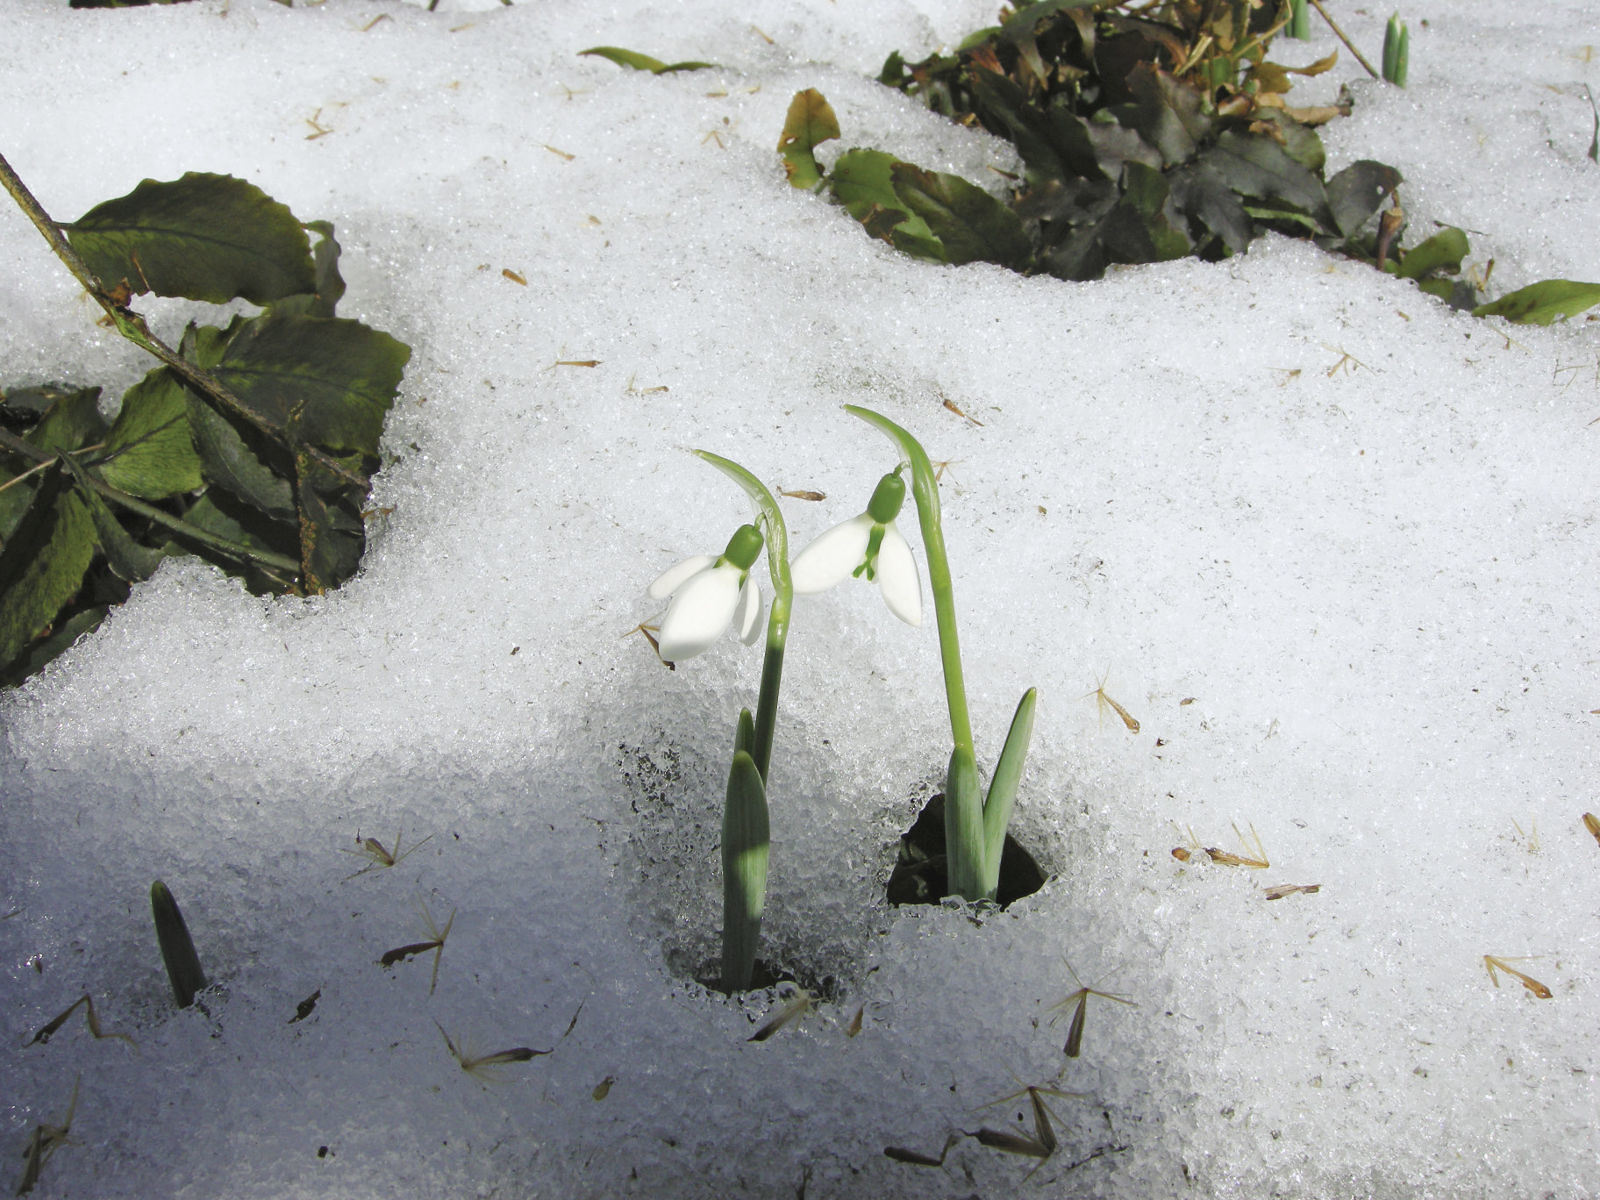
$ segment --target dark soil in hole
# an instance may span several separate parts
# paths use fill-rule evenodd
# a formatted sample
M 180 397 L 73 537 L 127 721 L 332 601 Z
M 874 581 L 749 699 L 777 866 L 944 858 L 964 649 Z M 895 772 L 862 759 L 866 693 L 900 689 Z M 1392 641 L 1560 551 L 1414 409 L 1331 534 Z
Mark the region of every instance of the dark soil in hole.
M 944 794 L 935 794 L 927 803 L 911 828 L 901 837 L 897 863 L 887 884 L 887 898 L 892 905 L 924 904 L 937 906 L 947 893 L 944 806 Z M 996 899 L 1002 908 L 1041 889 L 1045 881 L 1045 874 L 1031 854 L 1008 833 L 1005 840 L 1000 867 Z
M 770 988 L 783 983 L 791 983 L 806 990 L 816 999 L 827 1002 L 837 999 L 841 992 L 840 980 L 831 974 L 818 977 L 805 971 L 776 966 L 759 957 L 753 965 L 751 986 L 742 992 L 728 993 L 722 987 L 719 960 L 706 961 L 692 978 L 710 991 L 726 995 L 738 995 Z

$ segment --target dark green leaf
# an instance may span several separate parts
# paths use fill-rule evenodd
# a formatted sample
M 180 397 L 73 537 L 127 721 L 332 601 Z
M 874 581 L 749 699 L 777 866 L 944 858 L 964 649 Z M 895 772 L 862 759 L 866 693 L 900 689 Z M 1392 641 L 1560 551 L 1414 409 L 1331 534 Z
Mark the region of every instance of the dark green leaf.
M 1281 202 L 1325 232 L 1338 233 L 1332 214 L 1329 210 L 1323 183 L 1315 174 L 1296 162 L 1272 138 L 1229 130 L 1220 135 L 1215 146 L 1202 155 L 1202 159 L 1219 172 L 1232 189 L 1244 196 Z M 1258 206 L 1265 212 L 1281 217 L 1291 214 L 1276 206 Z
M 1201 159 L 1168 172 L 1167 182 L 1175 204 L 1191 221 L 1207 230 L 1220 244 L 1220 250 L 1228 254 L 1240 253 L 1246 249 L 1255 235 L 1254 225 L 1239 197 L 1215 168 Z M 1210 257 L 1222 257 L 1215 245 L 1203 245 L 1199 248 Z
M 158 879 L 151 887 L 152 912 L 160 950 L 178 1006 L 187 1007 L 192 1004 L 195 994 L 207 985 L 188 927 L 174 898 L 165 884 Z
M 942 246 L 923 219 L 915 215 L 896 193 L 891 173 L 896 161 L 892 155 L 878 150 L 854 149 L 839 157 L 827 181 L 834 196 L 874 236 L 890 242 L 907 254 L 940 262 L 948 261 Z
M 347 289 L 338 268 L 341 247 L 334 236 L 334 227 L 329 221 L 307 222 L 305 229 L 320 236 L 311 253 L 315 272 L 315 291 L 286 297 L 270 305 L 273 311 L 287 314 L 320 317 L 334 317 L 338 303 Z
M 359 507 L 365 497 L 303 452 L 297 459 L 296 495 L 300 516 L 302 580 L 307 592 L 320 592 L 337 586 L 356 572 L 364 546 L 365 530 Z
M 670 64 L 644 54 L 616 47 L 598 46 L 581 51 L 579 55 L 590 55 L 602 57 L 620 66 L 657 74 L 713 68 L 717 65 L 708 62 L 688 61 Z
M 245 324 L 228 344 L 213 373 L 247 405 L 274 426 L 290 430 L 297 438 L 332 451 L 352 451 L 375 457 L 385 417 L 397 392 L 410 351 L 402 342 L 353 320 L 287 316 L 270 313 Z
M 221 489 L 213 488 L 190 505 L 183 515 L 184 526 L 221 538 L 259 554 L 298 559 L 299 549 L 296 527 L 288 522 L 273 522 L 252 508 L 233 500 Z M 288 590 L 294 583 L 294 572 L 281 572 L 258 563 L 242 563 L 238 557 L 221 551 L 206 542 L 169 529 L 165 534 L 169 539 L 163 546 L 169 554 L 187 549 L 232 574 L 243 575 L 253 590 Z
M 813 153 L 817 144 L 840 137 L 840 130 L 836 115 L 826 99 L 814 88 L 795 93 L 788 110 L 778 149 L 784 161 L 788 180 L 793 187 L 808 189 L 815 188 L 822 178 L 822 170 Z
M 1178 215 L 1171 204 L 1168 186 L 1161 172 L 1138 163 L 1129 163 L 1125 166 L 1123 198 L 1102 228 L 1101 237 L 1111 258 L 1118 261 L 1132 263 L 1163 261 L 1186 256 L 1192 249 L 1188 238 L 1177 226 Z
M 164 556 L 160 551 L 139 544 L 122 525 L 106 503 L 91 487 L 87 473 L 71 459 L 63 460 L 78 486 L 76 493 L 92 521 L 98 546 L 111 570 L 118 578 L 127 582 L 139 582 L 149 577 Z
M 1515 323 L 1548 325 L 1560 318 L 1570 317 L 1600 303 L 1600 283 L 1552 279 L 1529 285 L 1473 310 L 1475 316 L 1500 316 Z
M 40 385 L 14 388 L 0 394 L 0 424 L 18 431 L 36 426 L 51 406 L 63 398 L 87 390 L 97 397 L 100 389 L 82 389 L 62 384 L 42 384 Z
M 993 31 L 999 35 L 1000 40 L 1013 44 L 1035 39 L 1045 25 L 1068 10 L 1094 8 L 1100 0 L 1038 0 L 1038 2 L 1018 6 L 1004 18 L 1001 25 Z
M 1097 279 L 1103 275 L 1108 264 L 1106 250 L 1100 237 L 1100 222 L 1093 226 L 1074 230 L 1055 244 L 1040 259 L 1042 268 L 1053 276 L 1067 280 L 1082 281 Z
M 1325 165 L 1325 151 L 1319 135 L 1313 127 L 1291 117 L 1281 109 L 1262 106 L 1253 115 L 1252 123 L 1255 130 L 1272 138 L 1283 148 L 1288 157 L 1320 177 Z
M 189 172 L 176 182 L 144 181 L 128 195 L 97 206 L 65 228 L 70 242 L 109 289 L 124 283 L 133 294 L 147 291 L 221 304 L 240 296 L 256 305 L 315 289 L 316 279 L 307 234 L 289 210 L 253 185 L 230 176 Z
M 1102 171 L 1112 178 L 1121 179 L 1123 165 L 1128 162 L 1136 162 L 1159 171 L 1164 165 L 1163 156 L 1135 130 L 1109 120 L 1092 120 L 1085 123 L 1085 130 L 1093 148 Z
M 26 440 L 44 451 L 73 451 L 99 442 L 105 435 L 108 426 L 98 410 L 99 388 L 90 388 L 60 395 L 50 406 L 37 426 L 26 435 Z
M 1470 251 L 1467 235 L 1460 228 L 1446 227 L 1403 254 L 1396 269 L 1398 277 L 1419 280 L 1436 273 L 1454 275 L 1460 272 L 1462 261 Z
M 1062 107 L 1040 108 L 1030 102 L 1020 87 L 1009 79 L 990 70 L 978 69 L 973 74 L 974 88 L 987 122 L 1000 125 L 1015 144 L 1028 169 L 1030 182 L 1057 179 L 1105 177 L 1083 119 Z
M 1346 238 L 1355 236 L 1402 180 L 1401 173 L 1394 168 L 1372 160 L 1360 160 L 1346 167 L 1326 182 L 1325 192 L 1334 223 L 1339 233 Z
M 202 471 L 206 480 L 275 519 L 293 522 L 296 516 L 292 487 L 285 473 L 273 469 L 253 447 L 235 425 L 192 392 L 185 391 L 192 442 L 202 462 Z
M 226 328 L 199 325 L 192 322 L 185 329 L 179 348 L 182 357 L 208 371 L 214 368 L 221 360 L 230 341 L 252 319 L 236 314 Z
M 108 605 L 99 605 L 76 611 L 55 623 L 48 634 L 32 642 L 25 652 L 0 673 L 0 685 L 13 686 L 39 671 L 68 648 L 80 637 L 98 627 L 110 610 Z
M 104 481 L 121 490 L 145 499 L 160 499 L 197 490 L 204 484 L 199 457 L 190 436 L 185 389 L 170 369 L 163 367 L 151 372 L 125 394 L 121 408 L 105 440 L 107 454 L 99 461 L 97 473 Z
M 1138 132 L 1142 138 L 1159 152 L 1167 166 L 1175 166 L 1191 159 L 1210 136 L 1216 121 L 1204 111 L 1199 93 L 1147 63 L 1140 63 L 1127 74 L 1127 85 L 1135 101 L 1128 109 L 1118 109 L 1118 120 Z
M 949 262 L 956 265 L 981 260 L 1021 270 L 1031 255 L 1031 245 L 1016 214 L 990 194 L 956 175 L 927 171 L 907 163 L 896 163 L 890 170 L 897 196 L 918 216 L 922 218 L 942 243 Z
M 79 589 L 96 550 L 95 529 L 86 508 L 71 486 L 70 478 L 58 461 L 44 472 L 25 513 L 0 552 L 0 665 L 12 665 L 48 626 Z
M 731 992 L 749 987 L 766 898 L 770 843 L 768 806 L 762 778 L 750 754 L 736 750 L 730 768 L 722 827 L 722 859 L 724 888 L 723 987 Z

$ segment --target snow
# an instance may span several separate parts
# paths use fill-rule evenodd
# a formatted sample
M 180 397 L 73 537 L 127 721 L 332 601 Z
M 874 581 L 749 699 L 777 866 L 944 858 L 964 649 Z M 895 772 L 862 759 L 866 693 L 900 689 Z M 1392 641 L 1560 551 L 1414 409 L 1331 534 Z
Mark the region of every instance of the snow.
M 14 56 L 0 87 L 5 155 L 57 219 L 186 169 L 234 173 L 339 233 L 350 290 L 341 307 L 415 349 L 387 434 L 362 573 L 314 600 L 256 598 L 210 567 L 173 561 L 43 675 L 0 699 L 0 1117 L 11 1163 L 82 1082 L 71 1137 L 46 1166 L 36 1196 L 837 1196 L 1011 1196 L 1035 1162 L 959 1140 L 942 1170 L 891 1161 L 885 1146 L 937 1154 L 950 1131 L 1032 1123 L 1018 1080 L 1086 1095 L 1051 1101 L 1061 1145 L 1025 1190 L 1100 1197 L 1600 1195 L 1598 848 L 1579 820 L 1600 794 L 1593 615 L 1600 348 L 1592 321 L 1529 329 L 1452 313 L 1404 283 L 1280 238 L 1227 263 L 1140 266 L 1085 285 L 913 261 L 870 239 L 838 209 L 786 186 L 774 149 L 791 94 L 817 86 L 855 144 L 982 180 L 1014 162 L 1008 147 L 944 122 L 870 80 L 893 48 L 917 57 L 994 19 L 989 1 L 536 4 L 216 1 L 108 13 L 10 0 Z M 991 765 L 1019 694 L 1040 687 L 1039 725 L 1012 828 L 1053 878 L 1005 913 L 886 907 L 894 842 L 938 784 L 949 748 L 934 632 L 897 623 L 866 586 L 796 600 L 775 753 L 767 953 L 835 997 L 761 1044 L 745 1041 L 781 997 L 716 997 L 691 980 L 716 950 L 720 805 L 735 714 L 754 697 L 761 653 L 731 638 L 669 674 L 631 628 L 660 614 L 644 588 L 673 561 L 720 549 L 749 506 L 690 446 L 735 458 L 776 488 L 828 494 L 783 502 L 796 546 L 861 509 L 893 452 L 841 405 L 879 408 L 946 461 L 944 509 L 980 762 Z M 1372 84 L 1349 57 L 1293 94 L 1314 104 L 1351 85 L 1354 115 L 1325 129 L 1331 169 L 1370 157 L 1398 166 L 1412 231 L 1463 225 L 1496 293 L 1545 277 L 1600 280 L 1600 168 L 1588 159 L 1600 24 L 1586 1 L 1413 0 L 1409 89 Z M 150 364 L 104 328 L 24 218 L 0 210 L 0 383 L 68 379 L 121 394 Z M 148 918 L 154 878 L 178 896 L 215 989 L 198 1008 L 174 1012 Z M 1090 999 L 1081 1058 L 1066 1060 L 1050 1007 L 1077 989 L 1073 974 L 1136 1005 Z M 439 1030 L 461 1047 L 552 1049 L 485 1082 L 459 1069 Z M 655 78 L 577 52 L 601 44 L 720 66 Z M 1188 839 L 1240 853 L 1234 824 L 1269 852 L 1266 872 L 1172 856 Z M 138 1041 L 93 1040 L 78 1016 L 43 1046 L 23 1043 L 86 990 L 103 1025 Z M 421 905 L 451 932 L 430 991 L 431 954 L 383 969 L 385 951 L 426 937 Z M 1389 11 L 1337 6 L 1340 24 L 1373 58 Z M 356 878 L 358 836 L 414 853 Z M 1309 44 L 1277 43 L 1279 61 L 1312 62 L 1338 46 L 1319 21 Z M 1488 979 L 1483 955 L 1505 956 L 1554 995 Z M 150 301 L 141 310 L 170 332 L 205 306 Z M 1090 696 L 1100 680 L 1142 725 L 1134 735 Z M 1322 885 L 1268 902 L 1266 884 Z

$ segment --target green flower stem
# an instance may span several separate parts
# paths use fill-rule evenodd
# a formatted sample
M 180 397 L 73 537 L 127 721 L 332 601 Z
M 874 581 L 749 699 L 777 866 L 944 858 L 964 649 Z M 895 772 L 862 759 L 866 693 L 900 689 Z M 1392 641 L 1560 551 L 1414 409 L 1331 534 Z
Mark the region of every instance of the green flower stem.
M 753 719 L 748 709 L 742 710 L 736 731 L 735 748 L 726 791 L 722 835 L 724 902 L 721 979 L 723 990 L 731 994 L 750 988 L 764 910 L 770 845 L 768 804 L 766 793 L 793 590 L 789 572 L 786 527 L 774 496 L 753 474 L 740 465 L 708 451 L 696 450 L 695 454 L 735 480 L 756 503 L 764 531 L 773 592 L 756 714 Z
M 754 725 L 754 741 L 750 753 L 764 784 L 767 780 L 775 730 L 778 699 L 793 591 L 789 570 L 786 527 L 776 500 L 758 478 L 737 463 L 705 450 L 694 450 L 696 455 L 725 473 L 745 490 L 759 510 L 767 545 L 767 555 L 773 589 L 762 674 Z
M 846 411 L 874 426 L 893 440 L 911 466 L 913 497 L 916 503 L 936 615 L 952 736 L 955 747 L 974 751 L 974 746 L 961 662 L 951 576 L 943 537 L 938 487 L 932 465 L 920 443 L 906 430 L 872 410 L 845 404 Z
M 985 803 L 979 779 L 961 661 L 951 577 L 943 536 L 937 481 L 925 450 L 909 432 L 881 415 L 859 406 L 845 405 L 846 411 L 870 423 L 892 439 L 912 468 L 912 494 L 916 503 L 936 616 L 953 746 L 946 777 L 945 814 L 947 881 L 951 892 L 971 901 L 993 895 L 993 887 L 986 882 L 998 872 L 998 855 L 991 871 L 985 835 Z M 1004 810 L 1009 816 L 1009 797 Z

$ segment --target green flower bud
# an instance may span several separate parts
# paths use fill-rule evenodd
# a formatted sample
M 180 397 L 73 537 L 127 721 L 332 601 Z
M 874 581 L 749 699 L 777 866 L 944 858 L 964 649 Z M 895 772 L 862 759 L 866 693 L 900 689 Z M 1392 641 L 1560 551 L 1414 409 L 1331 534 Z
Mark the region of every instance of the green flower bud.
M 902 507 L 906 491 L 906 484 L 897 471 L 885 475 L 879 482 L 866 509 L 873 522 L 879 525 L 885 525 L 896 518 Z
M 761 553 L 764 543 L 764 538 L 760 531 L 752 524 L 744 524 L 730 538 L 722 558 L 743 571 L 748 571 Z

